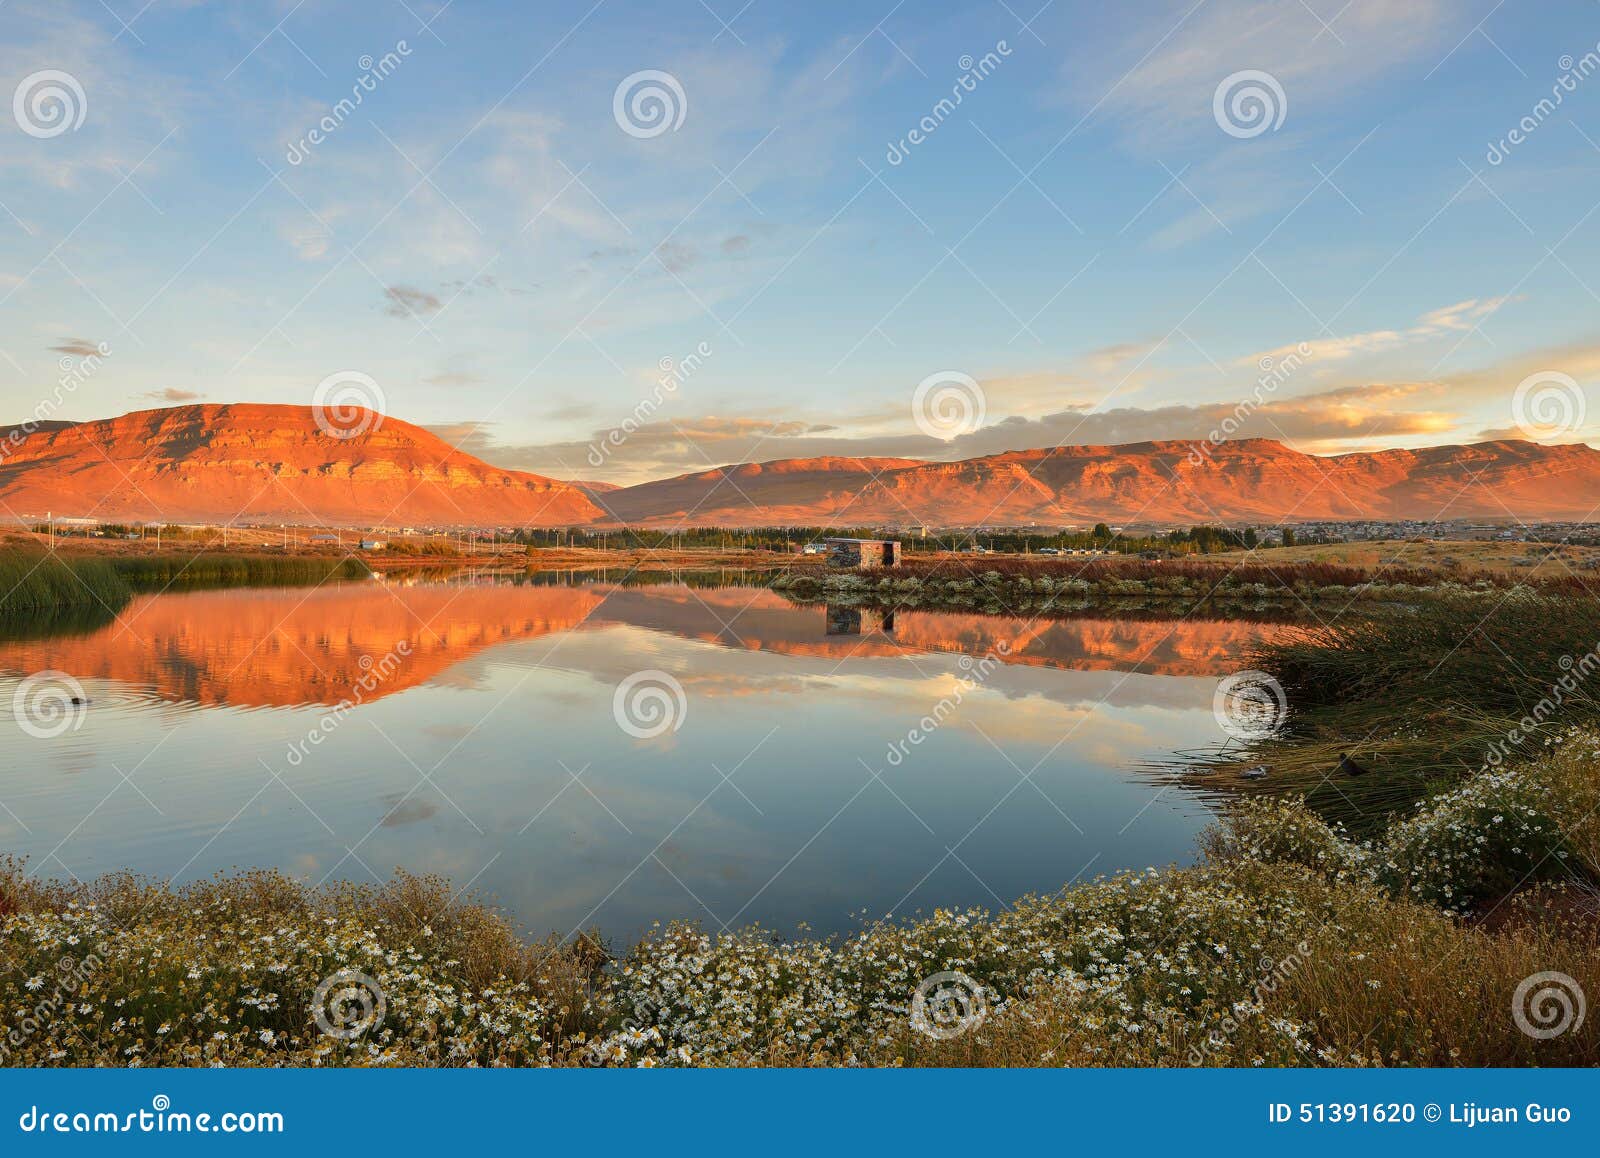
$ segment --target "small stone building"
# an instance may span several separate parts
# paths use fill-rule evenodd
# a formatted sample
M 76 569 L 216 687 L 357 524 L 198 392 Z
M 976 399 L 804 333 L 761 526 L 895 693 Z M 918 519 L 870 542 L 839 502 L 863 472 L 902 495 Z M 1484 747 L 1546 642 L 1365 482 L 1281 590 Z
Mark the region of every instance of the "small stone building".
M 876 539 L 828 538 L 824 540 L 827 548 L 827 559 L 829 567 L 862 569 L 873 568 L 891 568 L 899 566 L 901 553 L 899 541 Z

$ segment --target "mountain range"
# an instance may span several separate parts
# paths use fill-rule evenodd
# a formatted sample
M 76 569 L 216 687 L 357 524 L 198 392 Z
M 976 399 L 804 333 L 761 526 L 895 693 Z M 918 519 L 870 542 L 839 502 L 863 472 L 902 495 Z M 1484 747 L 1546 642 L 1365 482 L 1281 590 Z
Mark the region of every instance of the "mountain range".
M 494 466 L 405 421 L 369 413 L 350 438 L 328 433 L 309 406 L 207 403 L 138 412 L 107 420 L 0 427 L 0 519 L 35 519 L 47 513 L 115 521 L 279 522 L 352 526 L 764 526 L 779 525 L 974 526 L 1087 524 L 1100 521 L 1149 524 L 1350 519 L 1588 519 L 1600 505 L 1600 452 L 1584 445 L 1545 446 L 1514 440 L 1314 457 L 1266 439 L 1240 439 L 1214 445 L 1173 441 L 1024 450 L 958 461 L 830 457 L 738 464 L 628 486 L 559 480 Z

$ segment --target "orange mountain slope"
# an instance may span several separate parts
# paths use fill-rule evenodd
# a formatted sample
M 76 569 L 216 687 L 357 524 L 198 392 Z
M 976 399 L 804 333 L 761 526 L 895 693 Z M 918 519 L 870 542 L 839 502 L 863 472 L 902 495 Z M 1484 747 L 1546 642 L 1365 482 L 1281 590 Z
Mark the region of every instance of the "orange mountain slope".
M 1600 453 L 1584 445 L 1546 446 L 1514 440 L 1324 457 L 1303 454 L 1272 440 L 1252 439 L 1224 443 L 1201 455 L 1186 441 L 1020 451 L 955 462 L 833 458 L 730 467 L 634 486 L 596 498 L 618 522 L 705 525 L 803 524 L 963 526 L 1113 522 L 1184 523 L 1245 520 L 1522 518 L 1594 519 L 1600 506 Z
M 856 499 L 877 475 L 927 466 L 917 459 L 820 457 L 734 465 L 641 484 L 595 496 L 614 521 L 626 524 L 654 521 L 699 525 L 748 525 L 849 524 L 856 521 Z
M 373 526 L 390 524 L 567 525 L 586 523 L 604 514 L 581 488 L 541 476 L 498 468 L 455 449 L 430 432 L 389 416 L 356 437 L 336 438 L 320 429 L 309 406 L 240 404 L 193 405 L 131 413 L 118 418 L 36 430 L 0 455 L 0 518 L 41 517 L 47 512 L 108 520 L 257 521 Z

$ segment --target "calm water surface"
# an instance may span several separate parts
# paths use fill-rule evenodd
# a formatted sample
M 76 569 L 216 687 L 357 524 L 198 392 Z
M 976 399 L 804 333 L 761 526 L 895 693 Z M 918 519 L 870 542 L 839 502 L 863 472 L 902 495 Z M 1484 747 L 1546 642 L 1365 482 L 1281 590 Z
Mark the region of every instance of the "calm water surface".
M 396 867 L 443 874 L 500 904 L 525 930 L 538 934 L 595 926 L 625 941 L 661 918 L 695 917 L 713 929 L 756 922 L 783 930 L 849 928 L 863 911 L 875 916 L 952 905 L 1000 905 L 1080 876 L 1189 859 L 1208 810 L 1193 795 L 1132 771 L 1138 761 L 1223 739 L 1210 710 L 1215 685 L 1271 627 L 1243 622 L 1035 621 L 966 614 L 902 612 L 886 625 L 876 613 L 799 607 L 760 587 L 394 579 L 308 589 L 242 589 L 141 596 L 113 624 L 78 634 L 0 643 L 0 710 L 11 711 L 19 683 L 46 668 L 71 674 L 91 700 L 61 735 L 34 739 L 17 727 L 0 748 L 0 849 L 26 855 L 35 873 L 85 878 L 123 867 L 185 881 L 235 867 L 275 866 L 305 880 L 385 878 Z M 677 729 L 641 739 L 620 728 L 613 707 L 618 683 L 646 668 L 672 675 L 687 704 Z M 939 704 L 945 721 L 912 746 L 906 736 Z M 373 687 L 353 709 L 333 711 L 365 677 Z M 1009 654 L 990 671 L 980 659 L 1004 642 Z

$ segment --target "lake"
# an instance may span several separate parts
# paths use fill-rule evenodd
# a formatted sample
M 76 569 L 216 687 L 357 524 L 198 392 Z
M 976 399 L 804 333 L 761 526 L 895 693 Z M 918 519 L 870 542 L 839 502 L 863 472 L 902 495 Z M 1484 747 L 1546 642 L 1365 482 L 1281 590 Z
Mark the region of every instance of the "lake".
M 500 906 L 522 930 L 538 936 L 592 927 L 626 943 L 659 919 L 696 918 L 711 930 L 756 923 L 782 931 L 840 931 L 869 918 L 968 904 L 992 907 L 1104 872 L 1190 860 L 1210 809 L 1194 792 L 1138 769 L 1153 759 L 1225 740 L 1211 709 L 1216 685 L 1273 626 L 1241 621 L 1080 618 L 1035 621 L 975 614 L 806 607 L 746 582 L 627 582 L 572 576 L 426 578 L 398 573 L 385 579 L 308 587 L 183 591 L 137 597 L 112 623 L 0 644 L 0 702 L 13 716 L 0 783 L 0 849 L 26 856 L 38 875 L 87 878 L 122 868 L 183 881 L 241 867 L 275 867 L 304 880 L 382 881 L 396 868 L 441 875 Z

